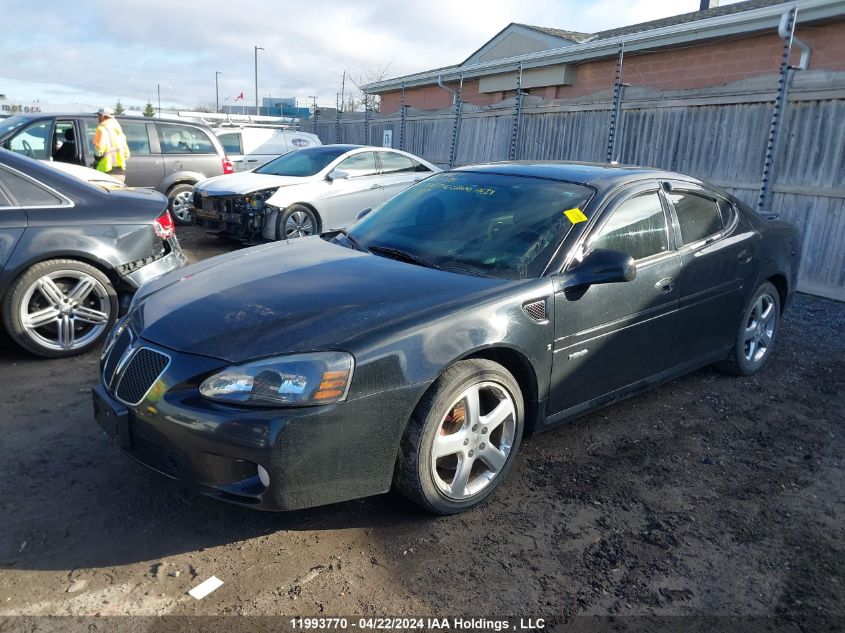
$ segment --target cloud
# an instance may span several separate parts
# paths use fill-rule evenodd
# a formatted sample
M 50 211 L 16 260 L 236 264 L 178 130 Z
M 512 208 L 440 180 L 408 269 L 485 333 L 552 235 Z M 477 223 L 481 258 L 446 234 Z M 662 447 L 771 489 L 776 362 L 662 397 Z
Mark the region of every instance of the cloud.
M 160 85 L 163 102 L 192 106 L 215 103 L 214 72 L 220 70 L 220 101 L 244 92 L 248 104 L 254 100 L 254 45 L 266 49 L 258 54 L 259 94 L 303 98 L 318 94 L 320 104 L 333 104 L 344 71 L 362 77 L 389 66 L 388 76 L 397 76 L 460 63 L 511 21 L 591 32 L 698 9 L 698 0 L 663 3 L 646 0 L 534 0 L 525 3 L 512 0 L 430 0 L 424 3 L 401 3 L 385 0 L 351 3 L 346 0 L 315 0 L 294 4 L 252 0 L 208 0 L 204 2 L 174 2 L 170 0 L 127 0 L 121 3 L 86 0 L 70 3 L 28 2 L 0 0 L 4 36 L 0 43 L 0 93 L 4 93 L 4 78 L 67 86 L 86 94 L 113 95 L 131 103 L 154 99 Z

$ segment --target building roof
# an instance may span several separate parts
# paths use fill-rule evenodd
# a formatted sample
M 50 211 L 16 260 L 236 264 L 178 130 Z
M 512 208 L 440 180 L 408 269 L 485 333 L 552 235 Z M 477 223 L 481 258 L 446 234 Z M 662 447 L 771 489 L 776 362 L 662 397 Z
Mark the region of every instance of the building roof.
M 514 71 L 520 63 L 524 69 L 581 62 L 615 56 L 619 43 L 624 42 L 626 53 L 633 53 L 639 50 L 648 51 L 662 47 L 683 46 L 693 42 L 760 32 L 770 30 L 776 32 L 781 16 L 788 7 L 786 0 L 747 0 L 730 5 L 687 13 L 592 34 L 514 23 L 496 35 L 485 46 L 510 27 L 527 28 L 561 40 L 561 46 L 508 58 L 475 63 L 465 63 L 376 82 L 363 87 L 370 93 L 381 93 L 407 87 L 430 85 L 437 82 L 438 77 L 448 81 Z M 845 14 L 845 0 L 801 0 L 797 17 L 799 24 L 830 19 L 841 19 Z

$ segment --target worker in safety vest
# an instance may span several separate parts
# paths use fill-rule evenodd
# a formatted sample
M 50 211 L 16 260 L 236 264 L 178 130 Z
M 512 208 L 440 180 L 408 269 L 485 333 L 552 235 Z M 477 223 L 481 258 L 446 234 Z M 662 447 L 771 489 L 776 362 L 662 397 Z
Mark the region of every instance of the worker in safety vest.
M 98 119 L 99 123 L 94 135 L 93 141 L 95 156 L 95 168 L 99 171 L 107 173 L 121 181 L 125 181 L 126 166 L 130 153 L 126 138 L 118 121 L 114 118 L 115 112 L 110 108 L 101 108 L 98 112 Z

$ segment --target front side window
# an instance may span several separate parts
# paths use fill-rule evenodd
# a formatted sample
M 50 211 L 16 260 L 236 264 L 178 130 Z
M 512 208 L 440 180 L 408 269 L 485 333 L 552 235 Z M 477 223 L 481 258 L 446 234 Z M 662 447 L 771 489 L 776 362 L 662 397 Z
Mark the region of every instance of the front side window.
M 667 222 L 658 192 L 654 191 L 636 195 L 622 202 L 612 213 L 609 219 L 590 242 L 590 249 L 605 249 L 619 251 L 630 255 L 635 261 L 667 251 L 669 247 L 667 235 Z
M 5 188 L 14 198 L 19 205 L 24 206 L 53 206 L 63 204 L 63 200 L 51 192 L 26 178 L 15 173 L 0 168 L 0 180 Z
M 572 225 L 563 211 L 577 208 L 584 209 L 594 190 L 578 184 L 519 176 L 470 172 L 447 172 L 434 175 L 402 192 L 356 223 L 348 232 L 354 241 L 378 255 L 398 251 L 446 270 L 510 279 L 539 278 Z M 340 243 L 346 238 L 336 237 Z
M 364 152 L 352 156 L 341 162 L 335 169 L 345 172 L 351 177 L 356 177 L 361 176 L 372 175 L 377 172 L 375 160 L 375 156 L 373 152 Z
M 3 146 L 7 149 L 34 159 L 45 160 L 51 158 L 53 146 L 52 143 L 52 135 L 53 121 L 47 120 L 36 123 L 24 128 L 8 140 L 4 142 Z
M 190 126 L 167 124 L 158 124 L 158 130 L 161 150 L 163 154 L 215 154 L 216 150 L 204 132 Z
M 678 219 L 682 241 L 685 245 L 703 240 L 721 231 L 724 227 L 719 205 L 715 199 L 701 194 L 689 192 L 673 191 L 667 194 L 675 210 Z

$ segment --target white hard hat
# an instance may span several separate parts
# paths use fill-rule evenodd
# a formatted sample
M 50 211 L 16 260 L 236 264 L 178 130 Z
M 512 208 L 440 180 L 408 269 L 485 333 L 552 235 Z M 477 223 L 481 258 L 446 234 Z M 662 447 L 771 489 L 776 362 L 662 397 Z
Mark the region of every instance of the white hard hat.
M 115 111 L 111 108 L 107 107 L 103 107 L 98 110 L 98 115 L 104 116 L 107 117 L 112 117 L 115 115 Z

